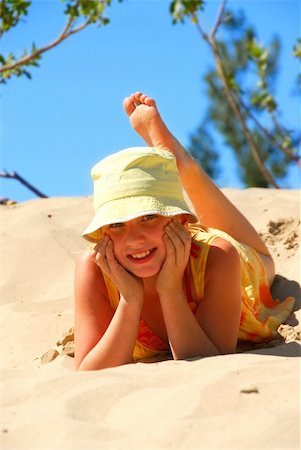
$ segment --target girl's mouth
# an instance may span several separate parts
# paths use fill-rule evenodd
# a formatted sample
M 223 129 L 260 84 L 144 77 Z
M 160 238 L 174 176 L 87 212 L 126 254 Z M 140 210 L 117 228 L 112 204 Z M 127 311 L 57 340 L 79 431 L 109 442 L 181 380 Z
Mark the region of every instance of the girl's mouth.
M 130 259 L 131 262 L 137 264 L 142 264 L 147 262 L 151 260 L 156 250 L 156 248 L 152 248 L 154 249 L 149 249 L 142 252 L 139 252 L 127 255 L 127 258 Z

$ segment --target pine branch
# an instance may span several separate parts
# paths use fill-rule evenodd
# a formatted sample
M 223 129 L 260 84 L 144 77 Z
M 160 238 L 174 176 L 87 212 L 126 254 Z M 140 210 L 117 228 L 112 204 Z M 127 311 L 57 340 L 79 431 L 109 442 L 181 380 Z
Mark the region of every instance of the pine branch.
M 258 120 L 252 112 L 244 102 L 242 98 L 237 96 L 237 98 L 236 98 L 247 113 L 249 117 L 253 120 L 256 125 L 265 135 L 268 139 L 292 161 L 296 161 L 296 162 L 300 161 L 300 157 L 299 156 L 294 154 L 280 143 L 277 140 Z
M 215 39 L 215 36 L 222 22 L 226 5 L 227 1 L 228 0 L 223 0 L 220 6 L 217 16 L 216 21 L 211 31 L 209 36 L 209 40 L 212 41 Z
M 194 14 L 193 19 L 202 38 L 204 38 L 210 47 L 213 53 L 219 76 L 222 82 L 225 94 L 230 107 L 241 125 L 254 159 L 264 177 L 268 182 L 270 184 L 276 188 L 280 188 L 264 164 L 261 158 L 255 142 L 251 133 L 245 121 L 242 113 L 240 109 L 239 104 L 235 99 L 228 84 L 226 74 L 223 65 L 222 60 L 217 47 L 215 39 L 215 36 L 221 24 L 227 0 L 223 0 L 216 19 L 215 25 L 209 35 L 205 34 L 199 23 L 198 17 Z

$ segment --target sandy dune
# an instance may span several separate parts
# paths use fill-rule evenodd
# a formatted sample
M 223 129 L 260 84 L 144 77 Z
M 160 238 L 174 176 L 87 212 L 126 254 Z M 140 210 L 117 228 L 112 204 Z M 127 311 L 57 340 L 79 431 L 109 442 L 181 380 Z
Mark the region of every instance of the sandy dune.
M 73 272 L 77 254 L 87 245 L 79 236 L 92 215 L 91 198 L 59 198 L 41 199 L 9 206 L 0 206 L 0 230 L 1 276 L 0 283 L 1 417 L 0 449 L 5 450 L 29 449 L 33 450 L 160 449 L 300 449 L 300 269 L 299 236 L 300 192 L 291 190 L 267 190 L 254 188 L 242 191 L 229 189 L 223 190 L 252 222 L 261 233 L 275 257 L 278 275 L 273 286 L 273 294 L 280 298 L 291 294 L 296 297 L 295 311 L 279 330 L 279 339 L 264 348 L 250 348 L 248 352 L 187 361 L 168 361 L 136 364 L 94 372 L 80 373 L 74 371 L 72 353 L 73 299 Z

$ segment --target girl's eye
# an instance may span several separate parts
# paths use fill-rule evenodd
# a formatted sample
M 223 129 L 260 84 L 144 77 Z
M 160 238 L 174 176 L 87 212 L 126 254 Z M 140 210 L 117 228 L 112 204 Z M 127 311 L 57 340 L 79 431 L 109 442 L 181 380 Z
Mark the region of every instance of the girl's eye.
M 125 224 L 123 223 L 114 223 L 112 224 L 111 225 L 110 223 L 109 228 L 119 228 L 123 226 Z
M 155 214 L 151 214 L 143 216 L 143 220 L 146 221 L 151 220 L 159 216 Z

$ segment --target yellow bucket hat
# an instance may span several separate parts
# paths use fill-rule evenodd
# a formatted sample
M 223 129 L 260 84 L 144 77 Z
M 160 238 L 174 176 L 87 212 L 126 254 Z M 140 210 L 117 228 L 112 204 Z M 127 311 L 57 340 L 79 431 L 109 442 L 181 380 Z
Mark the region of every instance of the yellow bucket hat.
M 95 212 L 95 216 L 82 235 L 86 239 L 91 242 L 98 242 L 102 235 L 101 227 L 114 223 L 125 222 L 149 214 L 156 214 L 170 217 L 181 214 L 186 214 L 189 221 L 195 223 L 198 219 L 191 211 L 185 201 L 174 156 L 168 151 L 152 147 L 132 147 L 113 154 L 103 159 L 92 168 L 91 175 L 94 182 L 94 194 L 93 201 Z

